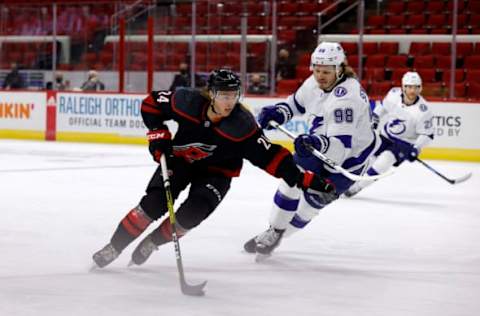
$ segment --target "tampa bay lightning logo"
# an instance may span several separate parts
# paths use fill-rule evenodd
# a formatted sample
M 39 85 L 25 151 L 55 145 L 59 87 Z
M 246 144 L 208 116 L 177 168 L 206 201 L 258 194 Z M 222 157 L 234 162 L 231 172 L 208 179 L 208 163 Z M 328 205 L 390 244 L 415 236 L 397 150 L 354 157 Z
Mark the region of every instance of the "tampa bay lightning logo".
M 347 90 L 343 87 L 340 86 L 335 88 L 334 93 L 336 97 L 342 97 L 346 95 L 347 94 Z
M 406 129 L 405 120 L 397 119 L 395 119 L 390 122 L 389 122 L 387 126 L 388 132 L 392 134 L 397 135 L 404 133 Z
M 425 112 L 429 109 L 427 107 L 426 105 L 422 103 L 422 104 L 419 105 L 419 107 L 420 111 Z

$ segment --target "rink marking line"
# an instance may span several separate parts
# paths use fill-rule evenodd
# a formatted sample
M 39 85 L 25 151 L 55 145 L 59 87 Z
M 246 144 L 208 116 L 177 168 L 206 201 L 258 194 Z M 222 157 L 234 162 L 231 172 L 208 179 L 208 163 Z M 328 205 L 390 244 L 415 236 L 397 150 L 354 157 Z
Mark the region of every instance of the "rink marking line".
M 27 172 L 35 172 L 52 171 L 75 170 L 101 169 L 105 169 L 126 168 L 147 167 L 151 167 L 153 165 L 151 164 L 132 164 L 130 165 L 119 165 L 111 166 L 107 165 L 101 166 L 96 166 L 74 167 L 66 167 L 58 168 L 54 167 L 50 168 L 42 168 L 20 169 L 0 169 L 0 173 L 4 173 Z

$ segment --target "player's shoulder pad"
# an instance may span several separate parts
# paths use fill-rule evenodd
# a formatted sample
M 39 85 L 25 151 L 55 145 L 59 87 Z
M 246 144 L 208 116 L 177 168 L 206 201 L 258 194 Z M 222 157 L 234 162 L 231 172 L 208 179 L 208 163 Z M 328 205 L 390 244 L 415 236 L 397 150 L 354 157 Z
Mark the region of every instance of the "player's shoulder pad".
M 194 89 L 188 88 L 178 88 L 175 93 L 173 97 L 172 108 L 173 111 L 181 116 L 196 122 L 200 122 L 202 117 L 204 107 L 207 102 L 209 102 L 208 98 L 199 91 Z
M 259 128 L 254 117 L 252 113 L 240 103 L 237 104 L 232 112 L 227 118 L 223 119 L 220 123 L 216 128 L 219 133 L 226 138 L 232 141 L 239 142 L 244 140 L 251 136 L 257 132 Z

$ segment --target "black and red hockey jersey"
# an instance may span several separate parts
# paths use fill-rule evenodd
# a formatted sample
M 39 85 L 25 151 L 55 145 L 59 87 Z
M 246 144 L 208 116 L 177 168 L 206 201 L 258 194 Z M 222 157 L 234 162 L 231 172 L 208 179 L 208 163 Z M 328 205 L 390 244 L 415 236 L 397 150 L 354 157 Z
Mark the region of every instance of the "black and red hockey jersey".
M 207 116 L 207 111 L 212 99 L 199 91 L 188 88 L 181 88 L 174 91 L 153 91 L 142 103 L 141 112 L 145 125 L 151 130 L 164 127 L 164 121 L 173 120 L 178 123 L 178 129 L 173 139 L 173 154 L 192 164 L 197 168 L 203 168 L 211 172 L 216 172 L 231 177 L 239 176 L 242 164 L 244 158 L 274 176 L 283 179 L 288 183 L 293 186 L 300 172 L 294 163 L 291 155 L 288 150 L 279 145 L 273 144 L 266 138 L 256 122 L 254 117 L 241 103 L 237 104 L 229 116 L 217 123 L 212 123 Z

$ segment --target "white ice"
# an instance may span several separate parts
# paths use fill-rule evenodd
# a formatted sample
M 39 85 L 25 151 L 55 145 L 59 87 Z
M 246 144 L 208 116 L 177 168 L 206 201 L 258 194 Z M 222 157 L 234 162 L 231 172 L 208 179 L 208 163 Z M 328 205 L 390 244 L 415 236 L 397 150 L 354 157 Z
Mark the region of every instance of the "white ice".
M 114 263 L 101 271 L 89 272 L 92 253 L 106 244 L 120 220 L 138 201 L 156 166 L 143 146 L 106 145 L 0 140 L 0 315 L 182 315 L 281 315 L 389 315 L 442 316 L 480 315 L 480 164 L 430 161 L 431 165 L 450 177 L 460 176 L 468 172 L 475 173 L 468 182 L 452 186 L 418 163 L 406 163 L 392 176 L 376 183 L 352 199 L 342 199 L 329 206 L 303 231 L 284 241 L 271 258 L 260 264 L 242 250 L 244 242 L 266 228 L 272 199 L 278 181 L 247 163 L 241 177 L 235 180 L 227 197 L 214 214 L 180 241 L 187 280 L 192 284 L 208 280 L 206 297 L 187 297 L 180 293 L 174 250 L 171 244 L 164 245 L 142 267 L 126 268 L 136 242 L 129 246 Z

